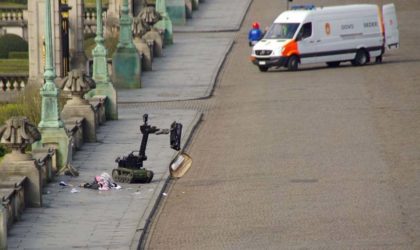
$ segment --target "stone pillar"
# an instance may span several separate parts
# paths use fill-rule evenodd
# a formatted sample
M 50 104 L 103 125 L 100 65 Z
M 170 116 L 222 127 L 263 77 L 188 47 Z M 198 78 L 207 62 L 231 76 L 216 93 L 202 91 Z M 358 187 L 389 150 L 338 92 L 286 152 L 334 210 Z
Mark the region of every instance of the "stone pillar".
M 120 17 L 121 7 L 123 3 L 124 0 L 109 0 L 107 15 L 113 16 L 118 18 Z M 132 14 L 134 13 L 133 4 L 133 0 L 129 0 L 128 1 L 128 12 L 130 16 L 136 16 Z M 135 1 L 137 0 L 134 0 Z
M 17 175 L 18 176 L 25 176 L 28 178 L 24 186 L 25 190 L 25 197 L 26 203 L 33 207 L 38 207 L 42 206 L 41 174 L 40 170 L 31 156 L 25 153 L 25 149 L 27 145 L 35 142 L 41 140 L 41 134 L 35 126 L 28 121 L 26 117 L 13 117 L 6 121 L 6 124 L 0 128 L 0 142 L 13 151 L 5 156 L 0 166 L 0 176 L 4 177 Z
M 68 0 L 68 4 L 73 8 L 69 12 L 69 37 L 70 57 L 71 69 L 79 68 L 84 70 L 86 67 L 87 58 L 84 51 L 84 0 Z
M 83 123 L 83 140 L 87 142 L 96 142 L 96 129 L 98 121 L 96 120 L 96 116 L 92 106 L 87 100 L 83 99 L 83 95 L 95 87 L 95 82 L 84 74 L 82 70 L 78 69 L 75 69 L 69 72 L 68 76 L 63 79 L 62 88 L 64 92 L 71 92 L 72 99 L 67 102 L 62 111 L 61 114 L 63 120 L 66 121 L 74 117 L 84 117 L 85 119 Z
M 69 158 L 70 143 L 71 141 L 66 132 L 62 121 L 60 115 L 58 104 L 58 99 L 60 92 L 56 86 L 54 81 L 56 77 L 53 66 L 53 50 L 52 27 L 51 15 L 46 14 L 45 19 L 45 70 L 44 74 L 45 82 L 40 91 L 42 97 L 41 120 L 38 126 L 42 135 L 42 141 L 32 144 L 35 149 L 45 147 L 43 146 L 54 147 L 57 149 L 57 164 L 60 169 L 67 166 L 71 158 L 71 154 Z M 46 0 L 45 9 L 46 9 L 45 13 L 51 13 L 51 0 Z
M 0 204 L 0 249 L 7 249 L 7 214 L 6 210 L 2 204 Z
M 172 44 L 173 42 L 173 37 L 172 22 L 167 12 L 167 8 L 166 1 L 164 0 L 156 0 L 156 9 L 160 14 L 162 18 L 162 19 L 153 26 L 157 28 L 158 29 L 160 29 L 164 31 L 164 43 L 167 44 Z
M 45 23 L 46 14 L 45 9 L 45 0 L 30 0 L 28 3 L 28 33 L 29 55 L 29 80 L 31 83 L 35 82 L 39 84 L 43 83 L 43 77 L 45 58 L 45 49 L 44 42 L 45 32 L 43 28 Z M 50 13 L 53 17 L 52 24 L 53 29 L 51 30 L 53 39 L 53 51 L 55 64 L 53 66 L 57 70 L 56 74 L 59 76 L 63 76 L 62 65 L 61 50 L 62 52 L 60 25 L 59 1 L 53 1 Z
M 128 4 L 128 0 L 124 0 L 121 7 L 120 28 L 119 41 L 115 52 L 112 59 L 113 76 L 114 82 L 117 87 L 124 88 L 141 88 L 141 77 L 140 79 L 141 67 L 140 56 L 137 51 L 135 47 L 133 42 L 132 29 L 132 18 L 129 14 Z
M 107 50 L 104 45 L 103 30 L 102 9 L 102 5 L 101 0 L 96 0 L 97 18 L 97 24 L 96 35 L 95 39 L 96 45 L 92 52 L 93 58 L 93 77 L 92 77 L 96 84 L 96 89 L 95 89 L 86 94 L 86 98 L 91 98 L 96 95 L 100 95 L 107 96 L 106 107 L 106 116 L 108 120 L 117 120 L 118 118 L 117 95 L 116 91 L 111 81 L 108 70 L 108 65 L 107 60 L 108 54 Z
M 166 5 L 168 14 L 171 20 L 174 25 L 185 25 L 186 23 L 186 7 L 185 0 L 166 0 Z
M 19 176 L 26 176 L 27 178 L 26 182 L 24 186 L 25 198 L 25 202 L 28 206 L 33 207 L 42 207 L 42 177 L 41 172 L 39 168 L 36 164 L 34 160 L 29 157 L 28 159 L 14 159 L 14 156 L 11 156 L 11 154 L 7 154 L 5 158 L 2 162 L 0 167 L 0 171 L 1 175 L 10 176 L 16 175 Z M 11 159 L 7 159 L 8 156 Z

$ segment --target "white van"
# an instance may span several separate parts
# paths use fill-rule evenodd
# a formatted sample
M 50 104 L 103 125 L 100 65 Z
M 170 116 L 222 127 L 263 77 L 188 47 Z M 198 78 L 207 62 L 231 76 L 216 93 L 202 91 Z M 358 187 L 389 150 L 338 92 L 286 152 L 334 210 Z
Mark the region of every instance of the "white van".
M 299 8 L 286 11 L 279 15 L 269 29 L 262 40 L 255 45 L 252 50 L 251 60 L 263 73 L 271 67 L 286 67 L 290 70 L 297 70 L 299 64 L 316 63 L 325 63 L 331 67 L 337 67 L 342 62 L 349 61 L 354 65 L 364 65 L 373 59 L 377 62 L 382 62 L 382 56 L 386 48 L 399 48 L 399 34 L 395 8 L 394 4 L 383 5 L 382 13 L 378 6 L 373 4 L 358 4 L 356 5 L 348 5 L 327 7 L 301 6 Z

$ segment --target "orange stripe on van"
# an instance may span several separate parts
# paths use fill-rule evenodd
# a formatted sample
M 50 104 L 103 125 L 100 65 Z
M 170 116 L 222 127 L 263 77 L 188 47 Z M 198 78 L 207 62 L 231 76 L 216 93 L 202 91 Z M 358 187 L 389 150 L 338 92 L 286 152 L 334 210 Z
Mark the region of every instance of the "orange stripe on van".
M 298 48 L 297 42 L 294 40 L 290 40 L 289 42 L 284 45 L 284 49 L 281 56 L 288 57 L 294 54 L 297 55 L 299 55 L 300 54 Z
M 382 34 L 385 34 L 384 22 L 383 18 L 383 14 L 381 9 L 379 5 L 378 8 L 378 15 L 380 26 L 380 30 Z

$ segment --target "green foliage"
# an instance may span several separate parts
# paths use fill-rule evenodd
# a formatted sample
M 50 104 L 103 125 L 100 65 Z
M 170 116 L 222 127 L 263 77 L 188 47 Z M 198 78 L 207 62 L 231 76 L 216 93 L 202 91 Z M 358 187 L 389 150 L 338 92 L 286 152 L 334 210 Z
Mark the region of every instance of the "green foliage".
M 4 122 L 13 116 L 26 116 L 33 124 L 38 124 L 40 120 L 41 110 L 41 98 L 39 92 L 39 86 L 33 85 L 28 85 L 25 89 L 21 94 L 18 99 L 17 103 L 4 104 L 0 104 L 0 124 L 4 124 Z
M 11 59 L 29 59 L 29 52 L 25 51 L 21 51 L 17 52 L 18 51 L 13 51 L 8 53 L 8 58 Z
M 22 112 L 22 108 L 20 104 L 0 104 L 0 124 L 4 124 L 4 122 L 13 116 L 17 116 L 21 114 Z
M 0 4 L 6 3 L 15 4 L 27 5 L 28 0 L 0 0 Z
M 0 144 L 0 162 L 2 158 L 3 158 L 6 153 L 8 153 L 8 151 L 4 146 Z
M 8 0 L 0 0 L 0 8 L 5 8 L 3 7 L 10 8 L 19 8 L 26 9 L 27 7 L 27 0 L 18 1 Z M 1 13 L 3 11 L 1 10 L 0 10 Z
M 7 152 L 7 150 L 5 146 L 0 144 L 0 158 L 4 156 Z
M 0 59 L 0 73 L 26 73 L 26 75 L 29 71 L 29 60 L 27 59 Z
M 96 6 L 96 0 L 84 0 L 85 6 L 91 8 Z M 102 5 L 106 7 L 107 6 L 109 5 L 109 0 L 102 0 Z
M 14 51 L 19 52 L 17 51 L 21 51 L 28 52 L 28 43 L 22 38 L 17 35 L 13 34 L 6 34 L 0 37 L 0 58 L 6 59 L 8 56 L 9 52 Z

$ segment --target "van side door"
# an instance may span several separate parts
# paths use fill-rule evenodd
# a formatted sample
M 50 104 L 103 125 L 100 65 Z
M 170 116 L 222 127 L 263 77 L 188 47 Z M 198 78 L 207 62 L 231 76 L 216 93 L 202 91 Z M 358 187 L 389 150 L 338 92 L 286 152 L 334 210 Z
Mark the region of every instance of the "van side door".
M 383 19 L 385 36 L 385 40 L 386 46 L 388 49 L 397 48 L 399 47 L 399 32 L 397 19 L 395 5 L 393 4 L 387 4 L 383 6 Z
M 312 63 L 317 62 L 317 58 L 316 55 L 318 44 L 320 41 L 315 38 L 313 27 L 313 23 L 311 22 L 307 22 L 302 25 L 296 37 L 297 44 L 298 50 L 300 55 L 301 63 Z

